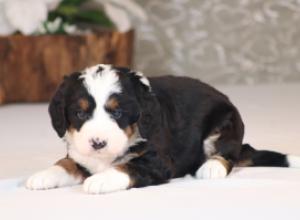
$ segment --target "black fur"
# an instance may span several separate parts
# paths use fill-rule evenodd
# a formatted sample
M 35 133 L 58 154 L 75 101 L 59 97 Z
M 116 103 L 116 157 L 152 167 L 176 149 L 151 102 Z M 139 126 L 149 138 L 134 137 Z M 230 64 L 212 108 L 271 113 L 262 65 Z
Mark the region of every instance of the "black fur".
M 184 77 L 168 77 L 149 78 L 152 90 L 152 93 L 140 87 L 139 83 L 134 84 L 137 98 L 142 108 L 141 117 L 139 124 L 141 134 L 147 139 L 148 151 L 154 153 L 132 160 L 128 165 L 130 171 L 136 173 L 139 168 L 141 171 L 135 179 L 139 179 L 137 186 L 155 184 L 160 178 L 157 173 L 162 175 L 163 182 L 171 178 L 179 177 L 189 174 L 194 174 L 204 161 L 207 159 L 203 152 L 203 140 L 216 130 L 221 131 L 222 135 L 217 143 L 217 147 L 220 154 L 226 159 L 233 162 L 238 158 L 241 148 L 243 133 L 243 124 L 239 115 L 236 109 L 230 102 L 228 98 L 208 85 L 192 79 Z M 141 173 L 146 176 L 141 178 Z M 141 163 L 142 158 L 144 162 Z
M 147 78 L 150 80 L 151 88 L 141 83 L 140 76 L 126 68 L 114 68 L 118 73 L 123 93 L 111 95 L 117 99 L 123 116 L 116 120 L 120 128 L 125 128 L 130 125 L 137 124 L 140 134 L 146 141 L 131 147 L 123 156 L 129 154 L 138 155 L 121 166 L 133 179 L 133 187 L 139 187 L 158 184 L 166 182 L 172 178 L 181 177 L 187 174 L 194 174 L 209 157 L 204 152 L 203 143 L 206 138 L 216 133 L 220 135 L 215 143 L 216 149 L 216 154 L 228 162 L 228 173 L 233 166 L 244 160 L 252 160 L 252 165 L 275 166 L 287 166 L 285 155 L 263 151 L 256 151 L 248 145 L 242 146 L 244 127 L 240 114 L 227 97 L 210 86 L 197 80 L 184 77 L 176 77 L 170 76 Z M 95 107 L 95 103 L 82 84 L 79 73 L 75 73 L 65 79 L 54 96 L 49 107 L 49 111 L 54 129 L 61 138 L 70 127 L 79 130 L 85 120 L 79 120 L 76 114 L 78 107 L 78 99 L 83 98 L 88 100 L 90 105 L 86 113 L 91 115 Z M 115 160 L 120 162 L 122 157 Z M 103 69 L 98 69 L 100 73 Z
M 113 95 L 109 98 L 113 97 L 117 100 L 119 105 L 118 110 L 120 111 L 121 115 L 121 117 L 117 119 L 116 120 L 120 128 L 124 129 L 125 128 L 129 125 L 134 124 L 139 118 L 139 113 L 140 111 L 139 106 L 135 99 L 132 98 L 124 93 L 125 94 L 119 95 Z M 106 108 L 106 111 L 111 114 L 112 114 L 112 110 Z
M 251 166 L 278 167 L 288 167 L 289 165 L 287 160 L 286 155 L 276 152 L 264 150 L 257 150 L 252 147 L 248 144 L 244 144 L 242 148 L 242 151 L 240 155 L 239 161 L 241 162 L 246 161 L 248 162 L 247 166 Z
M 54 128 L 60 137 L 63 137 L 67 130 L 71 126 L 79 131 L 83 124 L 92 114 L 95 107 L 95 102 L 93 98 L 89 94 L 85 87 L 84 87 L 80 78 L 81 73 L 76 72 L 64 78 L 64 80 L 57 90 L 52 99 L 49 106 L 49 113 L 51 117 L 52 124 Z M 86 112 L 87 116 L 85 119 L 79 119 L 77 115 L 81 109 L 79 105 L 79 99 L 83 98 L 89 101 L 89 107 Z

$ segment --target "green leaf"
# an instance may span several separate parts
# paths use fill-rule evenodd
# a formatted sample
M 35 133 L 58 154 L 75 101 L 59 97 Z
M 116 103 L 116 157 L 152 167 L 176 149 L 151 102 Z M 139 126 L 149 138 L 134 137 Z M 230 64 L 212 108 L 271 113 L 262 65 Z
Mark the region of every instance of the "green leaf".
M 63 0 L 60 4 L 60 6 L 79 6 L 88 1 L 90 0 Z
M 61 17 L 62 18 L 64 22 L 73 23 L 75 22 L 75 17 L 80 11 L 80 9 L 78 7 L 74 6 L 60 6 L 54 11 L 50 12 L 48 16 L 48 20 L 51 21 L 55 20 L 57 17 Z
M 89 23 L 102 25 L 108 27 L 112 27 L 113 25 L 113 24 L 110 20 L 106 15 L 104 12 L 97 10 L 88 10 L 84 11 L 80 11 L 75 15 L 76 21 L 81 22 L 85 22 Z
M 53 21 L 57 18 L 60 17 L 65 23 L 78 25 L 76 24 L 82 23 L 98 25 L 106 27 L 113 27 L 114 25 L 111 21 L 106 15 L 103 11 L 96 9 L 81 9 L 80 4 L 90 0 L 63 0 L 59 6 L 48 14 L 48 21 Z
M 66 17 L 70 17 L 75 15 L 79 13 L 80 9 L 78 7 L 69 5 L 70 6 L 59 6 L 56 11 L 58 13 Z

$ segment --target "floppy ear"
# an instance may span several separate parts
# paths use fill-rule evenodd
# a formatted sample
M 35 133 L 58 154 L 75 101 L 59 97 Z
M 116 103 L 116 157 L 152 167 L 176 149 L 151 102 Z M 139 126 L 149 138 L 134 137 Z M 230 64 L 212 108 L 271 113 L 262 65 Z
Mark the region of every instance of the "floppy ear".
M 137 124 L 138 124 L 139 130 L 140 133 L 142 137 L 147 138 L 148 138 L 154 134 L 155 134 L 156 130 L 156 126 L 160 124 L 160 118 L 159 116 L 160 106 L 156 97 L 154 93 L 152 92 L 150 87 L 141 82 L 141 80 L 140 76 L 134 76 L 132 79 L 133 84 L 136 96 L 141 108 L 140 117 Z
M 65 84 L 66 76 L 65 79 L 63 83 L 59 86 L 56 92 L 52 98 L 50 102 L 48 110 L 51 118 L 52 125 L 59 137 L 63 137 L 65 134 L 67 128 L 67 124 L 65 112 L 65 92 L 66 88 Z

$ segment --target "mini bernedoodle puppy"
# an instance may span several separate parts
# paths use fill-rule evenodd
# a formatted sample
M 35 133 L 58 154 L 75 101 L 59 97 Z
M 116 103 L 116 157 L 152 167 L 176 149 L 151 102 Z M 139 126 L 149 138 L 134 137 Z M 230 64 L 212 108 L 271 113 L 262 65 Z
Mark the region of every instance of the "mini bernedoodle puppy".
M 300 167 L 300 161 L 298 157 L 267 151 L 259 151 L 246 144 L 242 144 L 244 132 L 244 126 L 239 112 L 226 96 L 208 85 L 192 78 L 167 76 L 146 78 L 143 74 L 124 68 L 119 68 L 108 65 L 96 65 L 81 72 L 77 72 L 67 76 L 59 87 L 51 101 L 49 108 L 52 124 L 58 135 L 67 142 L 67 156 L 59 161 L 53 166 L 30 177 L 25 184 L 28 189 L 38 190 L 69 186 L 82 183 L 85 192 L 94 194 L 105 193 L 137 187 L 141 187 L 166 183 L 171 179 L 189 174 L 201 179 L 225 178 L 235 166 L 259 166 Z

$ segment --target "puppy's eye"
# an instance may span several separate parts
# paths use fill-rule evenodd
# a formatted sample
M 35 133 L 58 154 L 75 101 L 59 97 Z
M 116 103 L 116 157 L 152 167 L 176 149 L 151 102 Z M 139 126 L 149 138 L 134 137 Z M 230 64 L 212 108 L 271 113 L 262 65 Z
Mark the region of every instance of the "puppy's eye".
M 115 109 L 115 110 L 111 112 L 112 117 L 115 119 L 120 119 L 122 116 L 122 110 L 120 109 Z
M 76 112 L 76 116 L 81 120 L 85 120 L 89 118 L 87 117 L 89 117 L 87 113 L 82 110 L 80 110 Z

